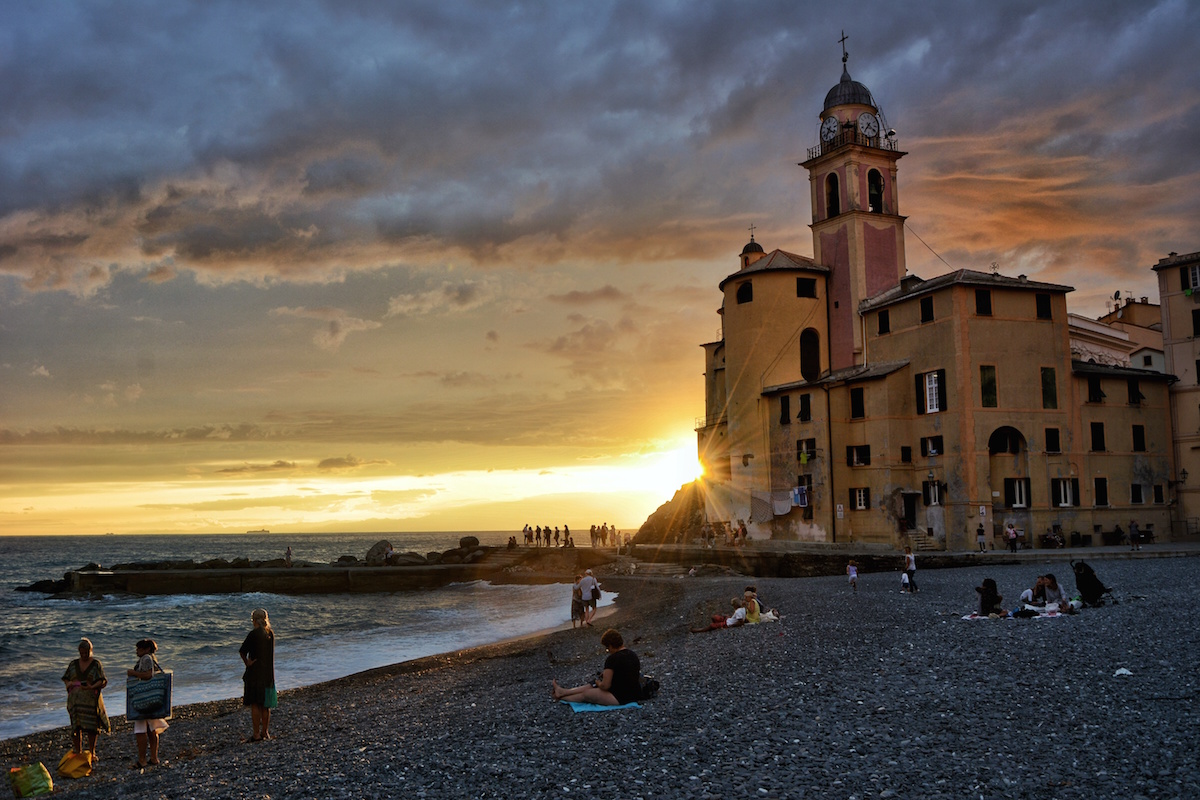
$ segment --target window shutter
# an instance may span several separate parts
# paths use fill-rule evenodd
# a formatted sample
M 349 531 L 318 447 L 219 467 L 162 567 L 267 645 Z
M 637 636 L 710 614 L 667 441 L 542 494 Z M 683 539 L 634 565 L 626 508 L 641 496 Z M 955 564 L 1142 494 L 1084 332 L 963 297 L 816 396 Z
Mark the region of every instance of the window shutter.
M 846 458 L 848 466 L 854 466 L 854 446 L 846 446 Z
M 1033 501 L 1030 489 L 1030 478 L 1022 478 L 1024 479 L 1019 479 L 1023 485 L 1026 507 L 1032 507 Z
M 929 506 L 931 501 L 930 494 L 930 484 L 927 480 L 922 483 L 922 488 L 923 506 Z
M 849 496 L 848 508 L 852 510 L 857 509 L 857 493 L 855 488 L 850 488 L 848 498 Z
M 865 488 L 863 496 L 864 498 L 864 509 L 871 509 L 871 501 L 869 488 Z
M 944 482 L 939 482 L 939 503 L 944 506 L 948 504 L 948 485 Z
M 1050 479 L 1050 490 L 1051 504 L 1054 509 L 1060 506 L 1062 502 L 1061 491 L 1061 481 L 1058 479 Z
M 866 445 L 861 447 L 861 461 L 862 465 L 870 465 L 871 461 L 870 445 Z
M 1007 478 L 1004 480 L 1005 506 L 1011 508 L 1015 503 L 1015 479 Z
M 1079 482 L 1078 478 L 1071 478 L 1071 484 L 1073 496 L 1073 506 L 1080 507 L 1080 499 Z
M 916 398 L 917 414 L 926 414 L 926 408 L 924 378 L 924 374 L 917 374 L 915 378 Z
M 1181 290 L 1186 290 L 1193 287 L 1190 286 L 1190 280 L 1189 269 L 1186 265 L 1180 268 L 1181 282 Z
M 942 369 L 937 371 L 938 395 L 938 399 L 939 411 L 944 412 L 948 410 L 947 399 L 946 378 L 946 370 Z

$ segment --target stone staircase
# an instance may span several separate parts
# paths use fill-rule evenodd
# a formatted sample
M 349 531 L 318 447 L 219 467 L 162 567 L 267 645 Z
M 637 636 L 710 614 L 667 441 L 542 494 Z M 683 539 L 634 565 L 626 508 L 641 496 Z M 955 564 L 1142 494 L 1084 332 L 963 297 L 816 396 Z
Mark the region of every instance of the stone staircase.
M 928 552 L 941 550 L 937 540 L 926 533 L 918 530 L 914 530 L 906 532 L 905 536 L 910 545 L 915 552 Z

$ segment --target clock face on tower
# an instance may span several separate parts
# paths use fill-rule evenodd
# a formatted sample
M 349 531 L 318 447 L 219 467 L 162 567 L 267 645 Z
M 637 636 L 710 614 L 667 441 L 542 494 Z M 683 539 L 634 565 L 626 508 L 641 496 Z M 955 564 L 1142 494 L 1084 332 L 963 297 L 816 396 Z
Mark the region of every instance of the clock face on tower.
M 858 127 L 861 134 L 869 138 L 873 138 L 877 136 L 880 128 L 878 119 L 875 115 L 868 112 L 862 112 L 858 118 Z
M 839 123 L 836 117 L 830 116 L 823 121 L 820 128 L 820 133 L 822 141 L 831 141 L 836 137 L 839 127 Z

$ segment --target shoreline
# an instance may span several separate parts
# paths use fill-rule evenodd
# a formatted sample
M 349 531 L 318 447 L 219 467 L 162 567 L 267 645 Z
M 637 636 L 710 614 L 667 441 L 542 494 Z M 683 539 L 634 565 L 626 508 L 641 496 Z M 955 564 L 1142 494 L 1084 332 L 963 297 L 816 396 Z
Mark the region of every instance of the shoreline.
M 273 741 L 249 744 L 249 715 L 236 699 L 180 707 L 160 745 L 164 765 L 140 772 L 128 769 L 135 748 L 128 723 L 99 741 L 101 761 L 91 777 L 73 781 L 55 778 L 56 792 L 91 799 L 147 795 L 209 800 L 263 796 L 284 798 L 505 797 L 805 798 L 843 796 L 959 798 L 1034 796 L 1062 800 L 1107 796 L 1200 796 L 1200 769 L 1188 755 L 1200 727 L 1200 712 L 1179 699 L 1200 691 L 1200 678 L 1192 667 L 1200 647 L 1185 615 L 1162 615 L 1161 609 L 1200 602 L 1190 558 L 1106 560 L 1096 571 L 1121 602 L 1053 620 L 961 620 L 977 601 L 974 587 L 990 576 L 1010 598 L 1046 568 L 1069 575 L 1068 553 L 1057 559 L 918 572 L 919 594 L 900 594 L 893 573 L 860 573 L 857 592 L 850 589 L 844 575 L 809 578 L 603 578 L 620 596 L 606 623 L 618 629 L 663 690 L 639 710 L 580 715 L 548 699 L 550 678 L 577 683 L 594 675 L 604 662 L 600 625 L 585 632 L 561 630 L 381 667 L 283 693 L 272 723 Z M 766 605 L 781 609 L 783 622 L 698 634 L 686 633 L 755 582 Z M 65 727 L 0 742 L 9 765 L 41 760 L 51 771 L 70 742 Z

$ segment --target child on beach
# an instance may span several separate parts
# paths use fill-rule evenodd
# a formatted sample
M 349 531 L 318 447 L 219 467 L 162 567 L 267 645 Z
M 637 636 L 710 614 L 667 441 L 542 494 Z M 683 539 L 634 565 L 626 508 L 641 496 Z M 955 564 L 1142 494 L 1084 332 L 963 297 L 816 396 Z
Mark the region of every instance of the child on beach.
M 900 591 L 903 593 L 907 593 L 910 592 L 910 580 L 907 572 L 902 572 L 901 577 L 901 587 Z
M 858 564 L 852 558 L 848 563 L 847 567 L 848 583 L 855 592 L 857 591 Z

